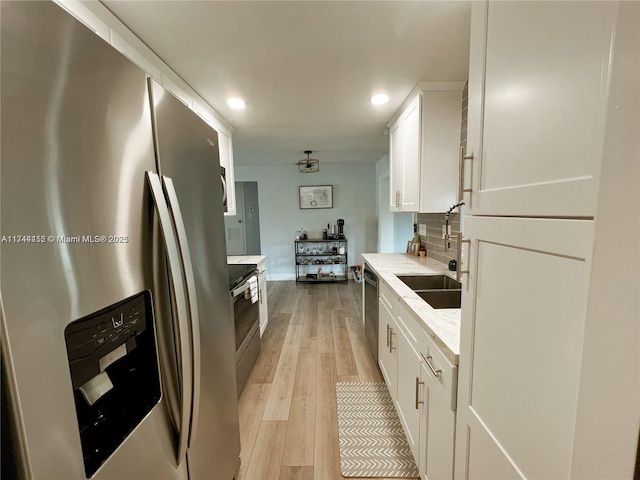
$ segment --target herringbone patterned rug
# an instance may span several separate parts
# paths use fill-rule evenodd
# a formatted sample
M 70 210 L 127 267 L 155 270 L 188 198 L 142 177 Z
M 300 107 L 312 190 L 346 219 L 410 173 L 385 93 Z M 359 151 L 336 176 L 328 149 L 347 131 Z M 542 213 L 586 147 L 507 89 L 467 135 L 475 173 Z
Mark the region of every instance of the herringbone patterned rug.
M 341 472 L 344 477 L 367 477 L 408 478 L 418 477 L 418 472 L 412 454 L 385 383 L 355 383 L 337 382 L 336 386 L 338 426 L 340 449 Z

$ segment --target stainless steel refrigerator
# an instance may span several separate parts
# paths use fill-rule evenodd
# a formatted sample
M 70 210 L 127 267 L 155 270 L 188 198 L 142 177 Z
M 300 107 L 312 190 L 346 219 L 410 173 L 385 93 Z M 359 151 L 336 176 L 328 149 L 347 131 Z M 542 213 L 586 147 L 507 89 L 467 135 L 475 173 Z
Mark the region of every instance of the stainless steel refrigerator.
M 235 382 L 233 321 L 228 289 L 217 133 L 180 102 L 148 79 L 143 72 L 55 4 L 48 2 L 0 2 L 1 118 L 0 288 L 2 312 L 2 477 L 44 479 L 160 479 L 225 480 L 233 478 L 238 465 L 240 446 Z

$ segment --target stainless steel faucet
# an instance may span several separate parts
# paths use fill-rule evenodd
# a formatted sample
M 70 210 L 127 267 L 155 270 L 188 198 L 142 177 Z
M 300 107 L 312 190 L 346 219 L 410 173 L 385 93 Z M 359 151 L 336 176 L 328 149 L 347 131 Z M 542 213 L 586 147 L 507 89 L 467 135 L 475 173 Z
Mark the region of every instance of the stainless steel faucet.
M 464 202 L 460 202 L 455 204 L 446 212 L 445 223 L 445 252 L 448 252 L 450 247 L 450 239 L 451 235 L 449 233 L 449 218 L 452 211 L 460 206 L 464 205 Z M 462 233 L 460 232 L 454 232 L 457 235 Z

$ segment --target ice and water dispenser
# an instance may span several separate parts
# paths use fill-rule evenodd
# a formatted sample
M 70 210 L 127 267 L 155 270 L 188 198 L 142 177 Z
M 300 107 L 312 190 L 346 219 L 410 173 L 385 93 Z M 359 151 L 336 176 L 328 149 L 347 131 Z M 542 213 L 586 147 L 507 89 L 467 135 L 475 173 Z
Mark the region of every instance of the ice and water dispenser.
M 87 477 L 91 477 L 160 400 L 161 392 L 154 327 L 151 292 L 145 291 L 69 324 L 65 330 L 66 344 L 85 468 Z

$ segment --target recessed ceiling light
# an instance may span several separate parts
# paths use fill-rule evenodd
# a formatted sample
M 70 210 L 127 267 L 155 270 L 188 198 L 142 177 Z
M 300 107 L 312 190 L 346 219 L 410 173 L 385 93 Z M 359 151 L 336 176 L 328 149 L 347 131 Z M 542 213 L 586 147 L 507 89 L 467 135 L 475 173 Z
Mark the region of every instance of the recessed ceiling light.
M 384 104 L 388 102 L 389 98 L 386 94 L 377 94 L 379 95 L 374 95 L 370 100 L 372 104 L 376 105 L 380 105 Z
M 236 98 L 229 98 L 227 101 L 228 106 L 234 109 L 242 109 L 245 107 L 245 103 L 242 99 Z

